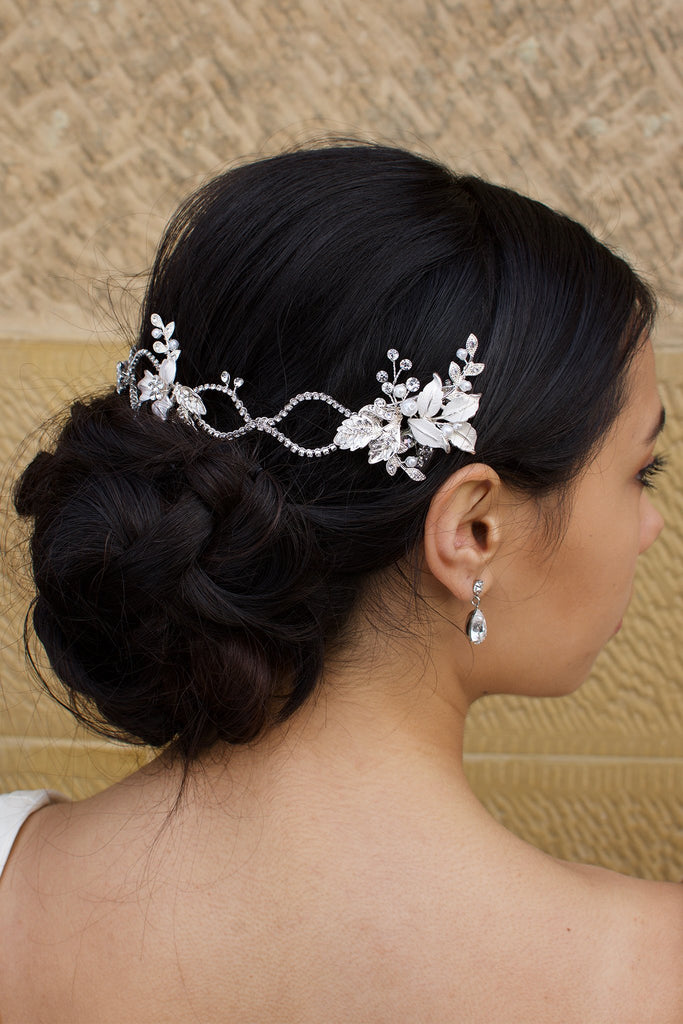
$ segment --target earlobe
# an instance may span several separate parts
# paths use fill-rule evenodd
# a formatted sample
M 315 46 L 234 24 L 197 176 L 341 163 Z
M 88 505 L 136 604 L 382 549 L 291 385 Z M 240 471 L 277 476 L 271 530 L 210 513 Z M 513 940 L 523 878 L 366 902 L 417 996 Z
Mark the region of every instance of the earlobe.
M 481 577 L 500 543 L 500 495 L 502 484 L 497 474 L 484 464 L 471 464 L 452 475 L 433 497 L 425 524 L 424 549 L 426 569 L 458 599 L 469 602 L 471 598 L 473 581 Z

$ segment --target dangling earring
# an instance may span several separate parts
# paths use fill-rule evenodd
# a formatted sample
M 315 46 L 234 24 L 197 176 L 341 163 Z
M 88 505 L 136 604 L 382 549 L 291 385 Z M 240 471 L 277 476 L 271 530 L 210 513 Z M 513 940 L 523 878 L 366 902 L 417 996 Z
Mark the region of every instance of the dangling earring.
M 467 620 L 466 629 L 467 635 L 472 644 L 481 644 L 485 639 L 487 635 L 487 625 L 486 620 L 479 606 L 484 584 L 482 579 L 476 579 L 473 585 L 473 598 L 471 602 L 474 607 Z

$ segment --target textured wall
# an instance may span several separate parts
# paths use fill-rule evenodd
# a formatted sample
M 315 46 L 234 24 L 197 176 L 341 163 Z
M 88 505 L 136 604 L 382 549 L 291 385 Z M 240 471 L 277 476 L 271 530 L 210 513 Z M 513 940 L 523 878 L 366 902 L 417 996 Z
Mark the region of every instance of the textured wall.
M 657 343 L 662 390 L 670 415 L 664 445 L 671 455 L 671 472 L 659 499 L 670 527 L 642 561 L 636 598 L 622 632 L 601 655 L 590 681 L 575 696 L 555 702 L 491 698 L 475 708 L 468 734 L 468 769 L 474 786 L 501 821 L 553 852 L 655 877 L 683 876 L 683 674 L 677 640 L 681 620 L 682 499 L 674 484 L 683 470 L 683 313 L 680 301 L 681 249 L 680 133 L 674 119 L 683 92 L 675 31 L 679 21 L 675 0 L 487 2 L 444 0 L 241 0 L 168 0 L 160 7 L 137 0 L 58 2 L 0 0 L 0 175 L 0 341 L 4 374 L 0 454 L 8 477 L 20 439 L 72 392 L 71 376 L 86 390 L 112 379 L 112 365 L 122 352 L 104 339 L 114 323 L 106 313 L 106 291 L 145 269 L 166 217 L 191 186 L 229 162 L 334 131 L 402 142 L 527 192 L 578 217 L 630 256 L 656 285 L 664 305 Z M 0 789 L 46 783 L 81 794 L 128 769 L 135 755 L 76 736 L 67 716 L 31 691 L 16 643 L 24 599 L 16 586 L 4 592 L 0 663 Z
M 429 148 L 455 165 L 522 188 L 594 224 L 654 276 L 663 295 L 679 299 L 682 276 L 680 182 L 675 163 L 680 140 L 676 118 L 683 89 L 674 33 L 681 22 L 677 0 L 497 0 L 357 0 L 164 0 L 164 4 L 125 0 L 1 0 L 0 80 L 3 84 L 0 124 L 4 200 L 0 214 L 0 297 L 8 330 L 69 337 L 93 319 L 87 294 L 92 275 L 102 278 L 108 270 L 138 271 L 144 267 L 163 221 L 181 195 L 202 176 L 241 155 L 280 148 L 288 140 L 326 131 L 357 131 Z M 664 328 L 668 337 L 680 342 L 681 310 Z

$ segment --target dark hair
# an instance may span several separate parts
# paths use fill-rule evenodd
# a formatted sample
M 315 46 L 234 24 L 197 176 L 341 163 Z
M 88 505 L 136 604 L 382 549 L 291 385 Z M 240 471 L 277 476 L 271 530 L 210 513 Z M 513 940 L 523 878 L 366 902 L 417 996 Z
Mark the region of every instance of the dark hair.
M 75 712 L 109 735 L 161 746 L 173 740 L 187 762 L 214 741 L 247 742 L 300 707 L 316 686 L 327 651 L 339 640 L 369 575 L 404 563 L 419 547 L 430 499 L 452 472 L 473 459 L 489 464 L 511 488 L 535 497 L 564 493 L 604 437 L 624 402 L 626 369 L 655 314 L 654 297 L 626 263 L 570 218 L 516 193 L 402 150 L 370 145 L 339 145 L 293 152 L 233 169 L 204 185 L 181 206 L 161 241 L 141 313 L 139 346 L 150 346 L 150 313 L 175 321 L 182 351 L 177 378 L 189 386 L 218 380 L 224 368 L 245 378 L 242 395 L 253 415 L 273 415 L 295 392 L 324 390 L 355 411 L 378 396 L 377 370 L 387 367 L 386 350 L 396 348 L 423 382 L 445 372 L 470 331 L 480 338 L 482 408 L 475 418 L 478 454 L 436 452 L 423 483 L 368 463 L 366 450 L 303 460 L 261 432 L 222 442 L 173 418 L 163 423 L 145 406 L 137 414 L 116 392 L 74 404 L 52 452 L 41 452 L 23 473 L 14 493 L 18 513 L 36 520 L 30 549 L 37 588 L 32 623 Z M 307 403 L 288 419 L 288 429 L 300 444 L 320 445 L 332 437 L 340 416 L 322 403 Z M 211 402 L 208 418 L 221 430 L 239 425 L 229 400 Z

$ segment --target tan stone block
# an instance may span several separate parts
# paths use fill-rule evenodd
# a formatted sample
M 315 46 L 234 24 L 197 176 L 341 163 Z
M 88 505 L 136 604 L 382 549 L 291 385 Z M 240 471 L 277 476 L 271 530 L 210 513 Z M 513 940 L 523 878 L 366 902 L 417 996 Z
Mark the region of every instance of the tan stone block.
M 583 220 L 638 260 L 668 300 L 681 303 L 681 246 L 680 128 L 677 116 L 683 91 L 673 26 L 679 13 L 675 0 L 655 0 L 636 12 L 631 0 L 581 0 L 545 5 L 369 0 L 361 5 L 350 0 L 237 3 L 232 0 L 176 0 L 165 15 L 177 28 L 160 36 L 157 9 L 138 0 L 122 0 L 114 6 L 90 0 L 77 8 L 36 0 L 26 9 L 5 0 L 0 48 L 0 138 L 2 142 L 4 199 L 0 224 L 0 306 L 4 311 L 4 332 L 68 336 L 68 325 L 89 325 L 92 307 L 83 290 L 106 302 L 104 282 L 112 270 L 124 277 L 145 267 L 162 224 L 181 196 L 201 179 L 238 159 L 279 150 L 285 145 L 339 132 L 386 140 L 434 153 L 457 167 L 527 191 Z M 679 307 L 664 327 L 672 344 L 681 344 L 683 319 Z
M 635 876 L 679 882 L 683 880 L 683 758 L 625 759 L 605 756 L 581 758 L 528 755 L 493 756 L 469 755 L 464 764 L 472 788 L 495 818 L 511 831 L 554 856 L 573 861 L 595 864 Z
M 82 799 L 129 775 L 149 759 L 149 754 L 142 748 L 133 748 L 98 742 L 91 739 L 56 739 L 52 737 L 0 737 L 0 791 L 19 789 L 51 788 L 63 793 L 72 799 Z

